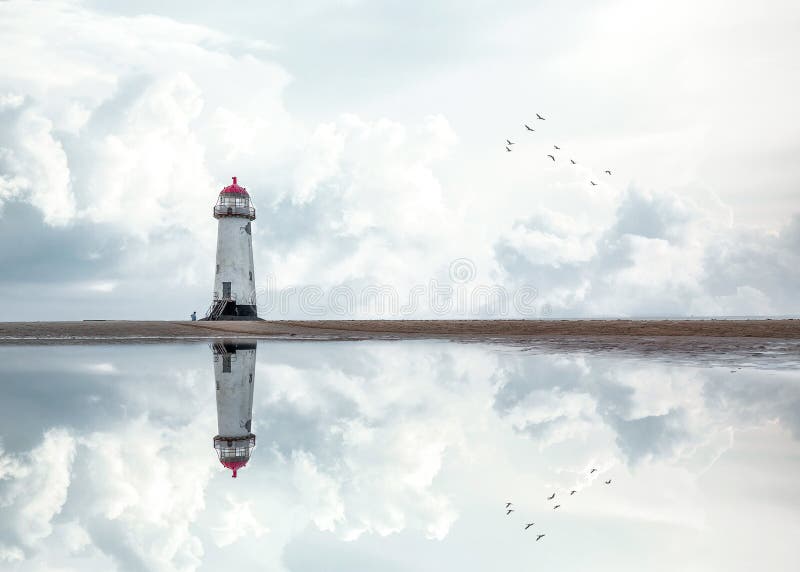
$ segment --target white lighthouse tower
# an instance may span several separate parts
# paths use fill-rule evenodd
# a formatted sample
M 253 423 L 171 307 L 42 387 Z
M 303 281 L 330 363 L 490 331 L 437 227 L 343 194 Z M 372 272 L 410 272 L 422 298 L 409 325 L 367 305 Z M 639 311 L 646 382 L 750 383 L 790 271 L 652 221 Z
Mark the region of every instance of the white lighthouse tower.
M 213 301 L 204 319 L 211 320 L 252 320 L 257 319 L 252 242 L 252 222 L 256 217 L 247 190 L 237 184 L 237 178 L 233 177 L 232 184 L 222 189 L 212 214 L 218 221 L 218 231 Z
M 214 370 L 216 386 L 216 394 L 218 433 L 212 441 L 222 466 L 232 470 L 232 477 L 236 479 L 238 470 L 245 466 L 255 445 L 255 436 L 252 432 L 252 411 L 256 354 L 256 343 L 240 343 L 224 342 L 211 345 L 214 356 Z

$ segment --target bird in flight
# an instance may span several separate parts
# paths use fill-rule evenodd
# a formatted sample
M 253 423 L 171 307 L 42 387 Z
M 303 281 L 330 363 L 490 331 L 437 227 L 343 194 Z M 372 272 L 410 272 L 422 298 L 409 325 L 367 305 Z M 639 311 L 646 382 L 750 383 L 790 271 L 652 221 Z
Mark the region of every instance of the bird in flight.
M 570 159 L 571 163 L 574 165 L 577 163 L 572 159 Z
M 546 155 L 550 158 L 555 162 L 555 157 L 552 155 L 550 154 Z
M 597 471 L 597 469 L 596 468 L 592 468 L 590 472 L 590 474 L 591 474 Z
M 606 485 L 610 485 L 612 481 L 611 480 L 610 478 L 609 480 L 605 481 L 605 483 Z
M 536 541 L 538 541 L 546 535 L 544 534 L 539 534 L 536 539 Z
M 507 152 L 511 152 L 511 149 L 507 146 L 505 147 Z
M 524 124 L 525 128 L 529 131 L 534 132 L 535 130 L 526 124 Z
M 506 139 L 507 143 L 509 146 L 514 144 L 516 143 L 512 142 L 508 139 L 507 140 Z
M 592 186 L 596 186 L 597 185 L 594 181 L 590 181 L 590 182 Z
M 510 515 L 511 512 L 514 512 L 514 509 L 508 509 L 507 512 L 507 516 Z
M 557 150 L 561 150 L 559 149 L 561 148 L 556 145 L 554 145 L 554 148 Z
M 546 499 L 548 500 L 552 500 L 555 496 L 556 493 L 554 492 L 551 496 Z
M 545 118 L 541 116 L 541 115 L 537 113 L 537 115 L 536 113 L 537 119 L 541 120 L 545 120 Z
M 574 495 L 577 491 L 575 490 L 571 490 L 570 492 L 570 496 Z
M 609 175 L 611 175 L 612 174 L 610 170 L 605 170 L 604 172 Z
M 553 511 L 554 510 L 560 507 L 562 505 L 558 504 L 560 505 L 556 505 L 553 507 Z
M 535 524 L 532 522 L 526 524 L 524 529 L 526 530 Z
M 514 503 L 508 502 L 507 501 L 505 508 L 506 506 L 506 510 L 507 509 Z

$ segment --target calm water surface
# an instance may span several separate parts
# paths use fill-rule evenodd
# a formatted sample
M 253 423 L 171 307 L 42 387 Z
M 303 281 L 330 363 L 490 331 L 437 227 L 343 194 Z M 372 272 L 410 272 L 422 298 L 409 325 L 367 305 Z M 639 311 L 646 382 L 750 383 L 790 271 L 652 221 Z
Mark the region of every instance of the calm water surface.
M 742 367 L 578 353 L 530 353 L 523 348 L 440 342 L 261 342 L 257 348 L 249 344 L 0 348 L 0 570 L 261 570 L 324 571 L 649 570 L 797 570 L 800 551 L 800 373 L 778 362 Z

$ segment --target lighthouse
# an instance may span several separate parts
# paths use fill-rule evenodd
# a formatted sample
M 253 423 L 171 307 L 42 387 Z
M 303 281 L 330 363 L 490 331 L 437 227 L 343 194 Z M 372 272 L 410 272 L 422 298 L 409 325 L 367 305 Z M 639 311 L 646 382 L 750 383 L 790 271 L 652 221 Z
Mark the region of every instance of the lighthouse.
M 252 221 L 256 218 L 255 211 L 250 202 L 250 197 L 246 189 L 238 185 L 236 177 L 232 177 L 232 184 L 222 189 L 213 210 L 213 215 L 218 221 L 216 264 L 213 299 L 205 318 L 207 320 L 257 320 L 252 241 Z
M 211 344 L 214 360 L 214 373 L 215 377 L 218 433 L 213 439 L 213 446 L 222 465 L 232 471 L 232 477 L 236 479 L 238 470 L 245 466 L 255 445 L 256 438 L 252 431 L 252 411 L 255 367 L 256 359 L 256 343 L 240 343 L 224 342 Z

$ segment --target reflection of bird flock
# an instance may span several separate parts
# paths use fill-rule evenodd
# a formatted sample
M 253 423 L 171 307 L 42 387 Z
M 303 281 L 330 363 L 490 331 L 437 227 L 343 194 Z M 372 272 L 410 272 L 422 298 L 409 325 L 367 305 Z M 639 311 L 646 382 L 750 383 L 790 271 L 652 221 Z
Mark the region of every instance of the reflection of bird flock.
M 515 512 L 514 503 L 510 502 L 505 503 L 506 516 L 510 516 L 512 512 Z M 535 522 L 531 522 L 527 523 L 524 523 L 524 530 L 526 531 L 535 525 Z M 536 539 L 537 542 L 545 537 L 545 533 L 538 533 Z M 556 491 L 546 498 L 550 501 L 554 500 L 556 496 Z M 579 490 L 569 490 L 569 496 L 575 495 Z M 613 480 L 609 479 L 602 482 L 606 485 L 610 485 Z M 555 504 L 552 509 L 555 510 L 562 506 L 561 504 Z M 592 468 L 589 474 L 596 472 L 597 468 Z
M 506 152 L 512 152 L 512 148 L 510 147 L 516 144 L 509 139 L 506 139 L 506 147 L 505 145 Z M 525 128 L 528 132 L 535 132 L 535 129 L 531 127 L 527 124 L 523 124 Z M 556 156 L 552 154 L 547 154 L 546 157 L 550 158 L 555 164 L 557 161 Z M 537 120 L 545 121 L 546 119 L 537 113 L 536 116 Z M 613 175 L 612 174 L 611 170 L 605 170 L 604 173 L 609 176 Z M 576 161 L 570 157 L 570 163 L 573 165 L 577 165 Z M 597 183 L 590 179 L 589 183 L 593 186 L 597 186 Z M 559 151 L 562 149 L 557 145 L 553 145 L 555 150 Z

